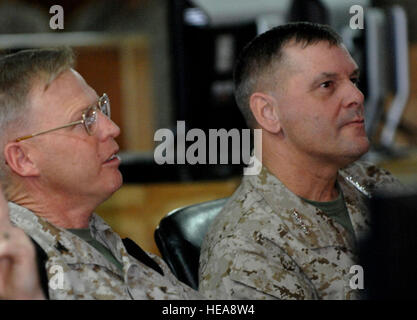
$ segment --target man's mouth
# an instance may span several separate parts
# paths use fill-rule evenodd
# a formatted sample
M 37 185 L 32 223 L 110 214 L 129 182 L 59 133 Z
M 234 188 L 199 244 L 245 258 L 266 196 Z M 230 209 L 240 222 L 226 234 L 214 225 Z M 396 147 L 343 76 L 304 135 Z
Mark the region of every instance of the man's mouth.
M 115 160 L 120 161 L 120 158 L 117 153 L 119 151 L 117 151 L 114 153 L 104 162 L 105 164 L 108 163 L 115 161 Z
M 347 123 L 344 125 L 363 125 L 364 123 L 364 118 L 360 118 L 355 120 L 354 120 Z

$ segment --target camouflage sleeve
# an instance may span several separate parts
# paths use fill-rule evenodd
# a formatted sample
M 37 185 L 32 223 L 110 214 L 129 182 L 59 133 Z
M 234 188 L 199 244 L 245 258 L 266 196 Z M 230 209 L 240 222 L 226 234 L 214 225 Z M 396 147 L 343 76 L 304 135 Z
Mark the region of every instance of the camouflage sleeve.
M 315 288 L 296 263 L 278 246 L 267 239 L 263 239 L 263 246 L 258 248 L 252 248 L 255 250 L 245 250 L 236 256 L 231 271 L 231 279 L 252 288 L 257 288 L 258 293 L 253 292 L 257 298 L 271 296 L 280 299 L 290 299 L 297 300 L 317 298 Z M 254 299 L 252 294 L 249 298 Z
M 238 241 L 227 242 L 228 251 L 219 243 L 214 250 L 216 252 L 223 252 L 223 256 L 217 256 L 215 264 L 211 263 L 206 270 L 203 271 L 203 282 L 200 287 L 200 291 L 204 294 L 213 299 L 279 299 L 317 299 L 317 294 L 315 288 L 305 275 L 297 264 L 274 242 L 264 238 L 258 237 L 258 243 Z M 229 249 L 234 246 L 233 250 Z
M 177 294 L 180 298 L 188 300 L 205 300 L 206 298 L 197 291 L 192 288 L 186 284 L 177 279 L 163 259 L 153 254 L 149 253 L 149 254 L 158 264 L 162 268 L 164 275 L 173 285 L 176 290 L 175 296 Z M 169 299 L 168 292 L 166 291 L 166 295 L 165 299 Z

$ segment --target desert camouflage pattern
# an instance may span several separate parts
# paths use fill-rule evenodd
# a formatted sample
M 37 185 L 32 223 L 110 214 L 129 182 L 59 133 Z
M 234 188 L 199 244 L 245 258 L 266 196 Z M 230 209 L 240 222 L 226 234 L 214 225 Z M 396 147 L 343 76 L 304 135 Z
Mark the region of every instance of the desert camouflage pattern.
M 112 253 L 123 265 L 123 273 L 99 252 L 83 240 L 65 229 L 54 226 L 25 208 L 9 201 L 10 217 L 12 223 L 21 229 L 42 247 L 48 257 L 46 268 L 49 281 L 49 299 L 139 299 L 143 300 L 154 299 L 202 299 L 199 293 L 177 280 L 168 267 L 160 258 L 154 255 L 148 254 L 163 270 L 164 276 L 143 264 L 128 254 L 119 236 L 96 214 L 92 215 L 89 225 L 93 237 L 109 249 Z M 59 273 L 63 274 L 63 282 L 59 278 Z
M 351 289 L 349 283 L 353 274 L 349 273 L 351 266 L 357 264 L 356 248 L 357 242 L 369 229 L 369 212 L 367 208 L 367 200 L 371 193 L 381 188 L 401 188 L 401 184 L 388 172 L 368 163 L 357 162 L 339 171 L 338 182 L 341 188 L 354 230 L 355 238 L 342 226 L 315 207 L 305 202 L 289 190 L 273 175 L 264 166 L 259 175 L 244 176 L 239 187 L 216 218 L 203 242 L 200 259 L 199 291 L 210 299 L 361 299 L 359 289 Z

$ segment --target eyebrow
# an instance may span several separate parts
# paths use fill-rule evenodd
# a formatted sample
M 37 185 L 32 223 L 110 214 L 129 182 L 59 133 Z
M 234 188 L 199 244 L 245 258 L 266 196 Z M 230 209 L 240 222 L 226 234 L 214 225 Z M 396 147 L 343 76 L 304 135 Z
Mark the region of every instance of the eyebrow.
M 98 97 L 96 101 L 90 104 L 83 107 L 83 109 L 74 110 L 71 114 L 70 121 L 77 121 L 81 119 L 82 115 L 83 112 L 93 105 L 98 104 L 100 97 Z
M 322 72 L 320 75 L 315 78 L 312 82 L 311 88 L 315 88 L 323 79 L 335 79 L 339 78 L 339 74 L 338 73 L 328 72 Z M 350 77 L 354 76 L 359 78 L 360 72 L 359 68 L 356 68 L 350 75 Z

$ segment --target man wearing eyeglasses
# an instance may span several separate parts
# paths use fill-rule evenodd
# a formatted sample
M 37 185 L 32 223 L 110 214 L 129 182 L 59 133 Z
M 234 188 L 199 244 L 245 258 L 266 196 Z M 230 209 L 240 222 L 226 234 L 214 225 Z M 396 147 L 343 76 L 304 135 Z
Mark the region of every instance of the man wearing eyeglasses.
M 0 135 L 2 151 L 0 155 L 0 177 L 9 206 L 0 206 L 1 225 L 0 230 L 0 298 L 101 299 L 180 299 L 201 298 L 198 293 L 178 281 L 161 259 L 147 254 L 131 241 L 121 239 L 93 210 L 122 186 L 122 176 L 118 169 L 120 161 L 117 155 L 119 148 L 115 140 L 121 129 L 110 119 L 110 101 L 105 93 L 100 97 L 73 68 L 74 62 L 72 51 L 68 49 L 44 49 L 40 50 L 28 50 L 0 58 Z M 33 247 L 24 234 L 31 238 L 37 251 L 39 273 L 35 272 Z M 11 225 L 7 218 L 7 209 L 10 216 Z M 39 283 L 43 284 L 43 293 L 39 287 Z

